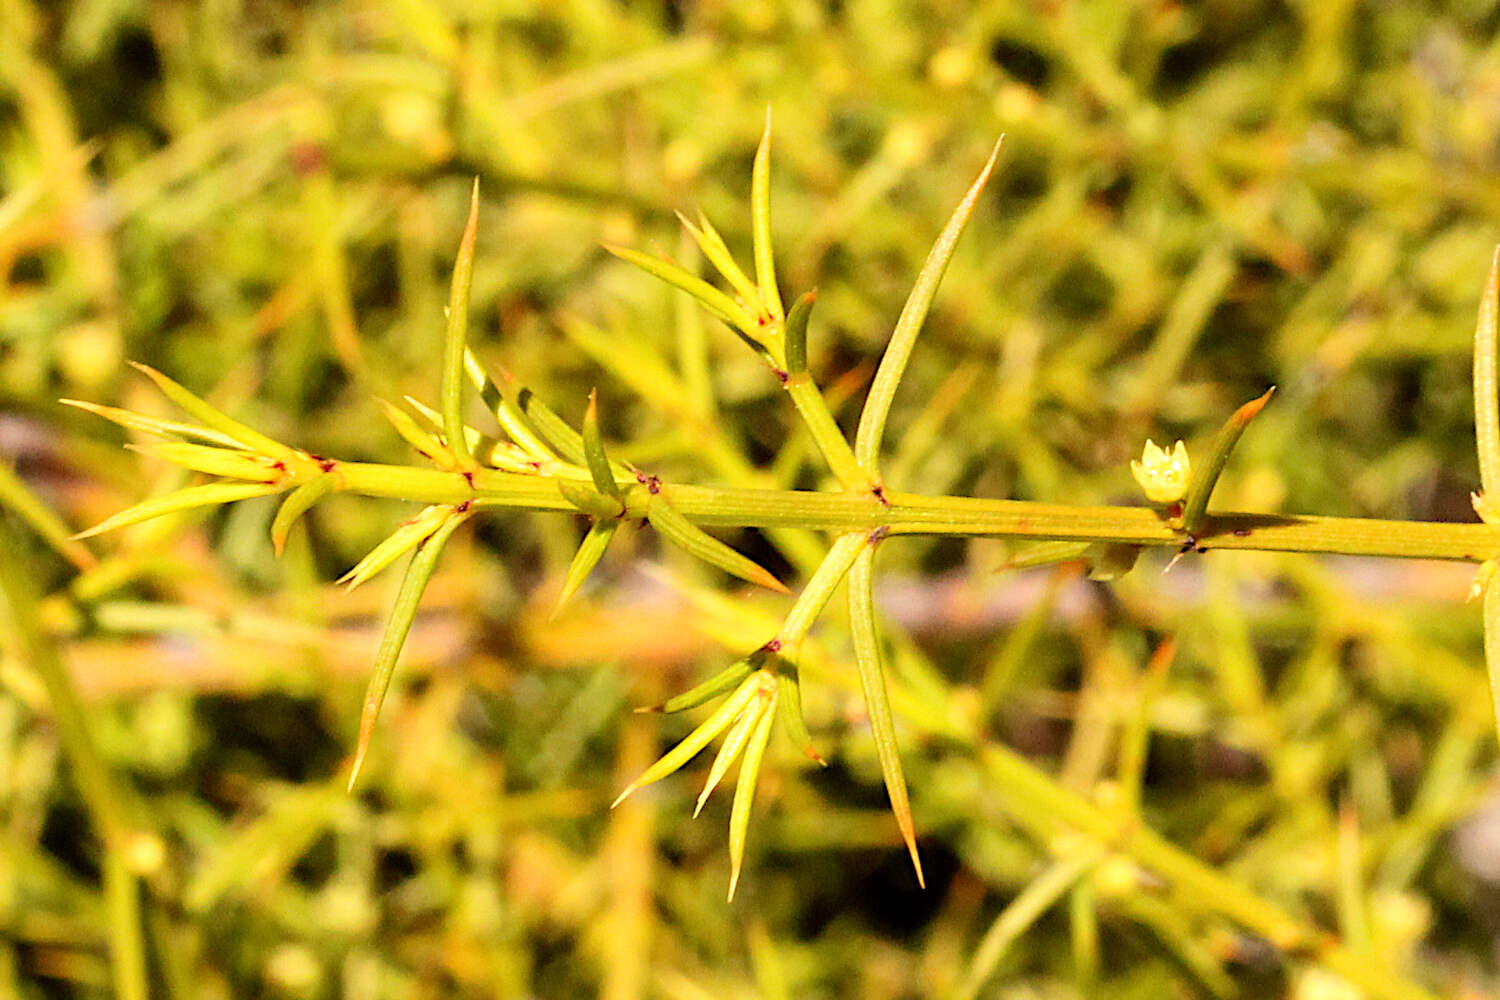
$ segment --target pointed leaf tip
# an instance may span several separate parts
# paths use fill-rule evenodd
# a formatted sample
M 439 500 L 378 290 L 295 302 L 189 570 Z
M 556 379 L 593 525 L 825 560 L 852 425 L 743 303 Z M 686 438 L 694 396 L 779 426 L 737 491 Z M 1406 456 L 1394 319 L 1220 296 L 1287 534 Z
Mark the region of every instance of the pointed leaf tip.
M 857 665 L 873 737 L 892 810 L 909 853 L 920 885 L 926 888 L 917 847 L 908 791 L 896 738 L 894 718 L 887 688 L 873 598 L 873 545 L 861 551 L 851 567 L 848 578 L 849 611 Z
M 598 419 L 597 391 L 591 389 L 583 423 L 582 441 L 585 458 L 595 488 L 600 494 L 618 499 L 623 495 L 616 482 L 610 462 L 605 450 Z
M 569 567 L 558 601 L 551 615 L 554 619 L 585 581 L 587 577 L 603 556 L 620 523 L 617 519 L 600 519 L 593 523 L 581 543 Z

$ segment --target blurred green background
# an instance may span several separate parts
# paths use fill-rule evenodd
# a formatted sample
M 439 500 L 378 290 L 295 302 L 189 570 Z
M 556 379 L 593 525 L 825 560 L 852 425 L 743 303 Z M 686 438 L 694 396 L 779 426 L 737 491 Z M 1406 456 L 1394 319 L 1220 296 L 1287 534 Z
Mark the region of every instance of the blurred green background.
M 1002 132 L 1000 164 L 945 281 L 893 415 L 887 480 L 912 491 L 1085 503 L 1139 502 L 1126 466 L 1148 435 L 1200 449 L 1234 406 L 1277 384 L 1215 496 L 1226 508 L 1469 521 L 1474 459 L 1469 341 L 1500 214 L 1500 14 L 1491 3 L 1372 0 L 970 3 L 837 0 L 499 2 L 0 0 L 0 457 L 72 531 L 185 479 L 59 396 L 167 413 L 125 359 L 148 362 L 268 433 L 313 452 L 371 461 L 413 460 L 374 403 L 406 394 L 434 403 L 447 277 L 475 175 L 482 191 L 472 339 L 575 420 L 596 385 L 613 449 L 673 480 L 816 488 L 823 472 L 773 379 L 725 330 L 599 247 L 605 241 L 690 257 L 673 213 L 701 208 L 748 259 L 750 163 L 768 107 L 773 115 L 773 218 L 784 294 L 818 288 L 812 367 L 849 422 L 932 238 Z M 725 906 L 727 795 L 689 820 L 702 762 L 610 813 L 613 795 L 693 721 L 630 713 L 704 678 L 773 633 L 786 599 L 740 592 L 636 533 L 557 620 L 547 618 L 581 527 L 565 516 L 501 515 L 454 539 L 426 599 L 357 792 L 342 791 L 366 674 L 395 577 L 346 593 L 331 583 L 412 510 L 404 504 L 334 496 L 276 561 L 266 533 L 275 503 L 254 501 L 54 549 L 19 520 L 41 619 L 84 695 L 96 740 L 157 831 L 141 852 L 155 992 L 170 997 L 1277 997 L 1355 997 L 1312 948 L 1283 952 L 1172 882 L 1110 855 L 1031 921 L 990 933 L 1005 906 L 1075 845 L 1045 817 L 1018 814 L 987 748 L 1011 746 L 1068 788 L 1105 805 L 1122 794 L 1120 747 L 1145 734 L 1142 821 L 1273 907 L 1368 958 L 1395 995 L 1491 996 L 1500 986 L 1500 806 L 1491 795 L 1495 738 L 1466 566 L 1218 553 L 1096 585 L 1063 570 L 1005 571 L 1002 543 L 906 540 L 882 548 L 880 602 L 892 621 L 896 705 L 930 888 L 916 888 L 886 804 L 837 603 L 805 672 L 807 713 L 827 771 L 773 740 L 737 901 Z M 46 694 L 8 625 L 0 648 L 0 997 L 109 996 L 100 848 L 61 752 Z M 815 547 L 747 532 L 728 538 L 786 579 L 802 580 Z M 1165 675 L 1144 666 L 1164 635 L 1180 643 Z M 706 350 L 711 380 L 679 377 Z

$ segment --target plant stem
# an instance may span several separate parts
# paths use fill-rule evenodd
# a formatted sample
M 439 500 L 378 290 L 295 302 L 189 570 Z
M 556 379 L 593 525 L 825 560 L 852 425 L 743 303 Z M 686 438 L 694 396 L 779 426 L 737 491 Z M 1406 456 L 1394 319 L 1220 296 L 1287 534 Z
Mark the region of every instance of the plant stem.
M 820 452 L 839 481 L 847 490 L 867 493 L 871 486 L 870 477 L 855 458 L 854 454 L 820 391 L 806 373 L 794 373 L 787 377 L 784 386 L 795 408 L 803 420 Z
M 832 532 L 867 531 L 885 525 L 891 534 L 958 535 L 1115 542 L 1146 546 L 1181 547 L 1187 539 L 1150 508 L 1136 507 L 1077 506 L 997 499 L 888 494 L 889 507 L 869 496 L 834 492 L 788 491 L 663 484 L 678 512 L 702 527 L 795 527 Z M 1500 556 L 1500 526 L 1477 523 L 1421 522 L 1301 515 L 1272 515 L 1234 512 L 1209 514 L 1195 540 L 1199 548 L 1329 553 L 1478 562 Z M 480 506 L 573 511 L 552 478 L 486 470 L 474 472 L 472 487 L 463 474 L 415 467 L 339 462 L 342 489 L 363 495 L 452 504 L 473 500 Z

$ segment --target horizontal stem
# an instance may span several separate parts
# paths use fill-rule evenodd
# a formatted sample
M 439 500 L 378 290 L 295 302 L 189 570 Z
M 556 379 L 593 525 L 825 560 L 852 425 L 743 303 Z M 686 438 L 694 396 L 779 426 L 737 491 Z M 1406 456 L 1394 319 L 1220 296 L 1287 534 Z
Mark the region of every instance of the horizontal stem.
M 1191 540 L 1149 508 L 1059 505 L 1025 501 L 889 493 L 887 506 L 866 493 L 789 491 L 662 484 L 660 490 L 683 515 L 703 527 L 795 527 L 840 533 L 885 527 L 893 534 L 985 536 L 1071 540 L 1179 547 Z M 1241 513 L 1211 513 L 1192 542 L 1201 548 L 1330 553 L 1479 562 L 1500 556 L 1500 525 Z M 340 462 L 336 467 L 341 489 L 359 494 L 445 504 L 475 500 L 479 505 L 562 511 L 575 509 L 550 478 L 489 470 L 466 474 L 413 467 Z

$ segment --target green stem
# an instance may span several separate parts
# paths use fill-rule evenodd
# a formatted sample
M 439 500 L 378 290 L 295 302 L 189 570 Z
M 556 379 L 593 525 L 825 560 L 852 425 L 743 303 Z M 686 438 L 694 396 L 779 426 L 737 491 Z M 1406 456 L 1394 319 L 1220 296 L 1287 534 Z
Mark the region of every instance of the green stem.
M 889 505 L 882 505 L 871 496 L 846 493 L 664 485 L 676 510 L 701 527 L 795 527 L 841 533 L 887 527 L 891 534 L 990 536 L 1106 542 L 1180 548 L 1187 539 L 1149 508 L 1063 505 L 997 499 L 888 494 Z M 1500 556 L 1500 526 L 1477 523 L 1422 522 L 1298 515 L 1219 513 L 1207 517 L 1195 540 L 1200 548 L 1347 554 L 1478 562 Z M 473 486 L 463 474 L 415 467 L 339 462 L 340 489 L 363 495 L 450 504 L 473 500 L 480 506 L 573 511 L 552 478 L 486 470 L 473 473 Z
M 870 477 L 860 465 L 822 395 L 809 376 L 795 373 L 787 377 L 784 386 L 794 406 L 804 422 L 820 452 L 839 481 L 846 489 L 862 493 L 868 492 L 871 487 Z
M 817 570 L 802 589 L 777 635 L 783 646 L 783 654 L 793 662 L 797 661 L 801 644 L 853 564 L 854 560 L 867 544 L 866 535 L 860 531 L 840 536 L 833 544 Z

